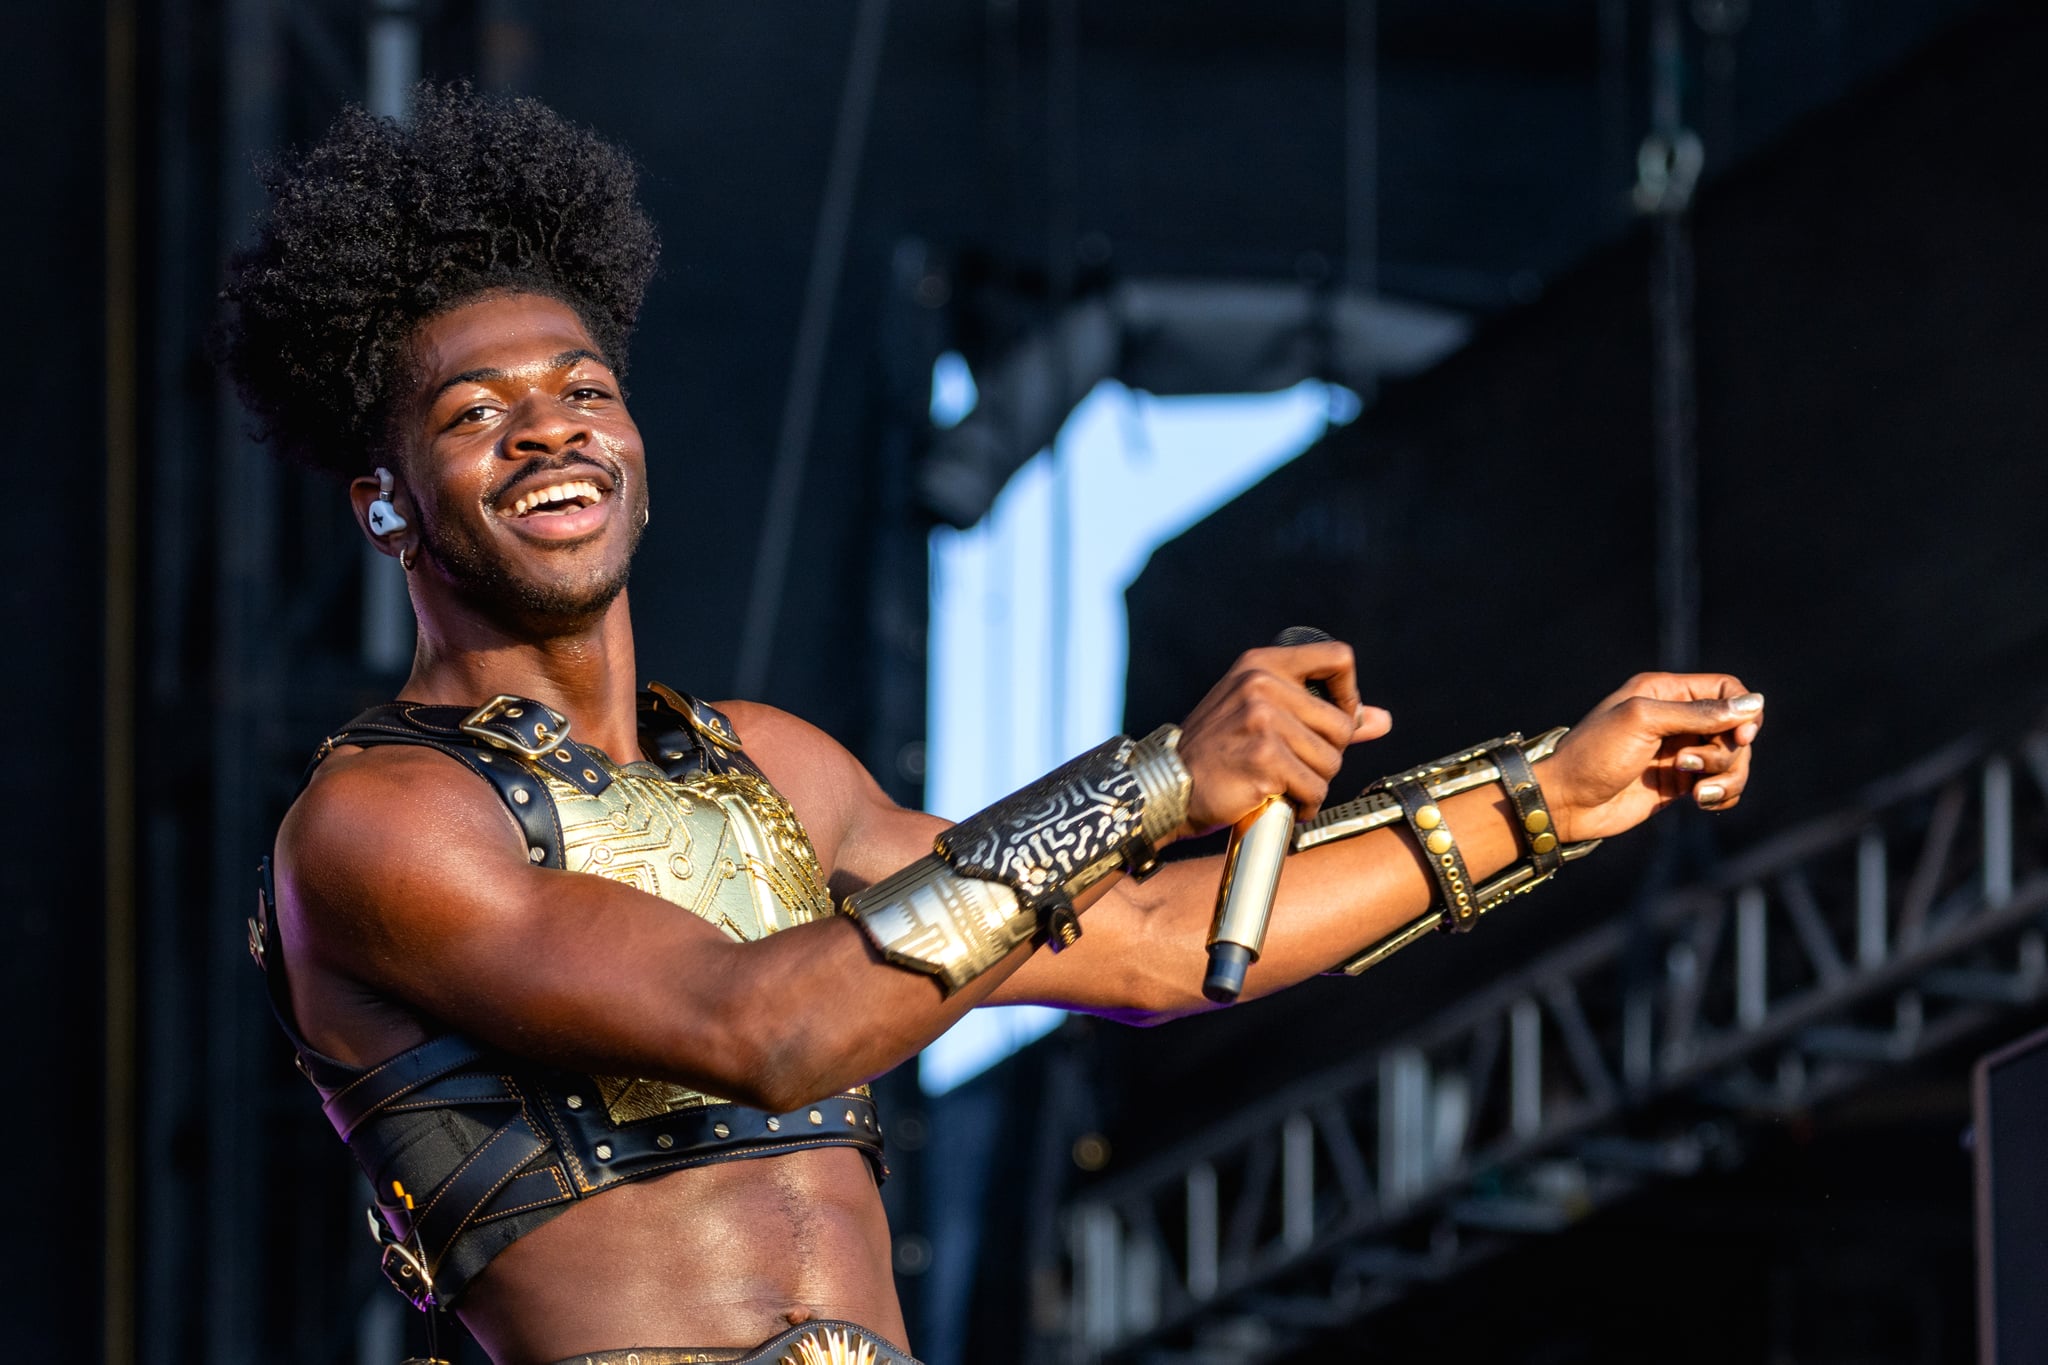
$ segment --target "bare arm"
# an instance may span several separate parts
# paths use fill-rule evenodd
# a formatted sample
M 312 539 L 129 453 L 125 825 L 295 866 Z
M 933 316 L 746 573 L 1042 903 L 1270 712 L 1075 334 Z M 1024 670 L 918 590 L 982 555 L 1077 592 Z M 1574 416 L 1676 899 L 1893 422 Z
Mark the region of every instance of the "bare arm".
M 1730 674 L 1643 674 L 1600 702 L 1537 772 L 1566 842 L 1617 835 L 1678 800 L 1693 796 L 1705 809 L 1728 810 L 1740 801 L 1762 712 L 1733 705 L 1748 689 Z M 1269 792 L 1283 789 L 1307 815 L 1321 802 L 1347 744 L 1379 737 L 1390 725 L 1386 713 L 1358 705 L 1349 648 L 1332 644 L 1247 653 L 1188 718 L 1181 750 L 1196 778 L 1188 828 L 1195 833 L 1236 818 Z M 1221 870 L 1220 857 L 1171 864 L 1143 883 L 1115 879 L 1096 888 L 1080 941 L 1060 954 L 1034 954 L 986 998 L 993 1004 L 1043 1003 L 1148 1024 L 1214 1007 L 1200 995 L 1206 936 Z M 1247 996 L 1267 994 L 1324 971 L 1424 912 L 1436 895 L 1435 883 L 1410 835 L 1391 827 L 1290 858 L 1262 956 L 1249 975 Z M 943 821 L 893 805 L 845 750 L 792 716 L 730 703 L 757 757 L 811 826 L 842 897 L 928 852 Z M 1495 787 L 1451 797 L 1442 806 L 1472 875 L 1480 881 L 1523 856 L 1510 805 Z M 1306 677 L 1325 680 L 1336 703 L 1317 701 L 1302 685 Z
M 1749 690 L 1730 674 L 1643 674 L 1601 701 L 1536 771 L 1565 843 L 1620 834 L 1680 799 L 1692 798 L 1706 810 L 1727 810 L 1739 802 L 1750 773 L 1750 746 L 1761 727 L 1762 699 L 1736 704 Z M 1220 857 L 1171 864 L 1145 883 L 1119 883 L 1090 914 L 1081 940 L 1061 955 L 1039 954 L 996 989 L 991 1004 L 1043 1002 L 1148 1024 L 1216 1007 L 1201 996 L 1206 935 L 1221 872 Z M 1279 889 L 1264 950 L 1247 977 L 1246 998 L 1271 993 L 1329 968 L 1427 911 L 1438 891 L 1416 844 L 1405 831 L 1390 827 L 1290 857 Z M 1497 786 L 1452 797 L 1441 805 L 1473 877 L 1482 880 L 1522 857 L 1512 808 Z
M 1044 1001 L 1145 1022 L 1199 1009 L 1202 945 L 1217 878 L 1214 859 L 1172 867 L 1143 885 L 1103 883 L 1080 943 L 1056 957 L 1020 949 L 949 998 L 929 978 L 881 963 L 855 923 L 835 918 L 742 944 L 658 898 L 604 878 L 533 867 L 511 817 L 472 775 L 428 750 L 386 749 L 334 757 L 290 814 L 279 836 L 280 910 L 300 1021 L 315 1046 L 369 1064 L 420 1040 L 428 1019 L 550 1065 L 673 1080 L 769 1109 L 787 1109 L 900 1064 L 976 1004 Z M 1385 714 L 1356 706 L 1347 650 L 1335 645 L 1252 653 L 1189 718 L 1183 750 L 1195 779 L 1188 829 L 1234 820 L 1269 792 L 1285 791 L 1306 811 L 1319 803 L 1347 743 L 1385 731 Z M 1591 838 L 1630 827 L 1710 773 L 1726 789 L 1721 808 L 1738 801 L 1759 716 L 1728 706 L 1742 685 L 1725 677 L 1654 675 L 1605 701 L 1542 772 L 1564 838 Z M 852 894 L 927 852 L 942 821 L 893 805 L 851 755 L 819 731 L 772 709 L 733 703 L 729 713 L 811 833 L 837 899 Z M 1302 858 L 1290 869 L 1253 990 L 1266 993 L 1325 968 L 1426 907 L 1431 885 L 1406 836 L 1384 830 Z M 1478 791 L 1444 803 L 1474 875 L 1483 877 L 1517 856 L 1502 804 Z M 1325 677 L 1340 705 L 1318 701 L 1299 686 L 1302 676 Z
M 535 867 L 526 860 L 516 828 L 488 788 L 447 759 L 426 750 L 391 748 L 335 757 L 293 809 L 279 835 L 279 907 L 297 1009 L 313 1044 L 365 1065 L 420 1040 L 426 1018 L 525 1057 L 575 1070 L 670 1079 L 768 1109 L 787 1109 L 871 1077 L 905 1060 L 987 995 L 1027 953 L 1022 950 L 954 996 L 942 999 L 931 980 L 881 964 L 854 923 L 835 917 L 743 944 L 665 901 L 605 878 Z M 367 1031 L 364 999 L 395 1002 L 415 1018 Z M 828 834 L 845 821 L 820 811 Z

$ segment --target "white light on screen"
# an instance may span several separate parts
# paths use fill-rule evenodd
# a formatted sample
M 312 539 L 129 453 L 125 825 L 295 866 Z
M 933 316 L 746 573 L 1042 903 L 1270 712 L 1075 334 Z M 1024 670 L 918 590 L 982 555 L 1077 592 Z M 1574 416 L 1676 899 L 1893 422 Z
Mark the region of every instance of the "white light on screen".
M 1156 549 L 1312 445 L 1329 427 L 1355 418 L 1360 400 L 1347 389 L 1312 381 L 1272 394 L 1157 398 L 1105 381 L 1073 411 L 1051 450 L 1039 453 L 1013 476 L 981 523 L 962 532 L 943 527 L 930 537 L 931 618 L 926 808 L 952 820 L 970 814 L 1121 729 L 1128 644 L 1123 594 Z M 919 1081 L 928 1094 L 949 1090 L 1058 1025 L 1063 1013 L 1033 1005 L 975 1010 L 923 1052 Z M 972 380 L 962 361 L 947 377 L 947 415 L 972 407 Z M 1066 558 L 1066 607 L 1055 611 L 1055 555 Z M 934 369 L 934 417 L 942 376 Z M 1133 720 L 1143 730 L 1164 717 Z

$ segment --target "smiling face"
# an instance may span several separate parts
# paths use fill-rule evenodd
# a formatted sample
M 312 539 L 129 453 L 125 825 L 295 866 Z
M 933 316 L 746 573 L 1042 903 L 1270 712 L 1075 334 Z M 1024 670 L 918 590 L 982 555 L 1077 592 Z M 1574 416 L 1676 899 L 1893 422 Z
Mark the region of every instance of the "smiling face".
M 644 451 L 615 377 L 572 307 L 543 295 L 507 292 L 479 297 L 423 323 L 413 336 L 414 383 L 394 406 L 393 425 L 405 482 L 414 502 L 422 568 L 441 579 L 466 606 L 521 634 L 549 634 L 578 629 L 603 612 L 624 588 L 647 508 Z

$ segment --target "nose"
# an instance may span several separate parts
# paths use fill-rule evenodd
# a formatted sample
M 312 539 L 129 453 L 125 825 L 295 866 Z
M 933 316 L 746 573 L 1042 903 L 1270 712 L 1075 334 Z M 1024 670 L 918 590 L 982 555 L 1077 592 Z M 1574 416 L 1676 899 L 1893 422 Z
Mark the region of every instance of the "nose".
M 504 453 L 510 458 L 526 458 L 536 455 L 555 455 L 587 445 L 591 439 L 589 426 L 581 412 L 568 403 L 546 393 L 535 391 L 527 394 L 515 407 L 505 436 Z

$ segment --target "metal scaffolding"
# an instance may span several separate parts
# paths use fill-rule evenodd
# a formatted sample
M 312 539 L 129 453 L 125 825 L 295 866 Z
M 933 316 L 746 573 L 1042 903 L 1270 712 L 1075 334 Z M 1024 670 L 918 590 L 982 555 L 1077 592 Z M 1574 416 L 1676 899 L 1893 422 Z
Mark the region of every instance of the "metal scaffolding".
M 2048 994 L 2048 727 L 2003 750 L 1959 743 L 1872 788 L 1842 812 L 1785 833 L 1733 860 L 1713 880 L 1664 895 L 1642 916 L 1607 923 L 1449 1009 L 1414 1033 L 1260 1103 L 1128 1174 L 1083 1192 L 1062 1213 L 1065 1360 L 1269 1361 L 1514 1245 L 1564 1228 L 1651 1180 L 1700 1171 L 1742 1116 L 1796 1111 L 1879 1079 L 1885 1071 L 1977 1033 Z

